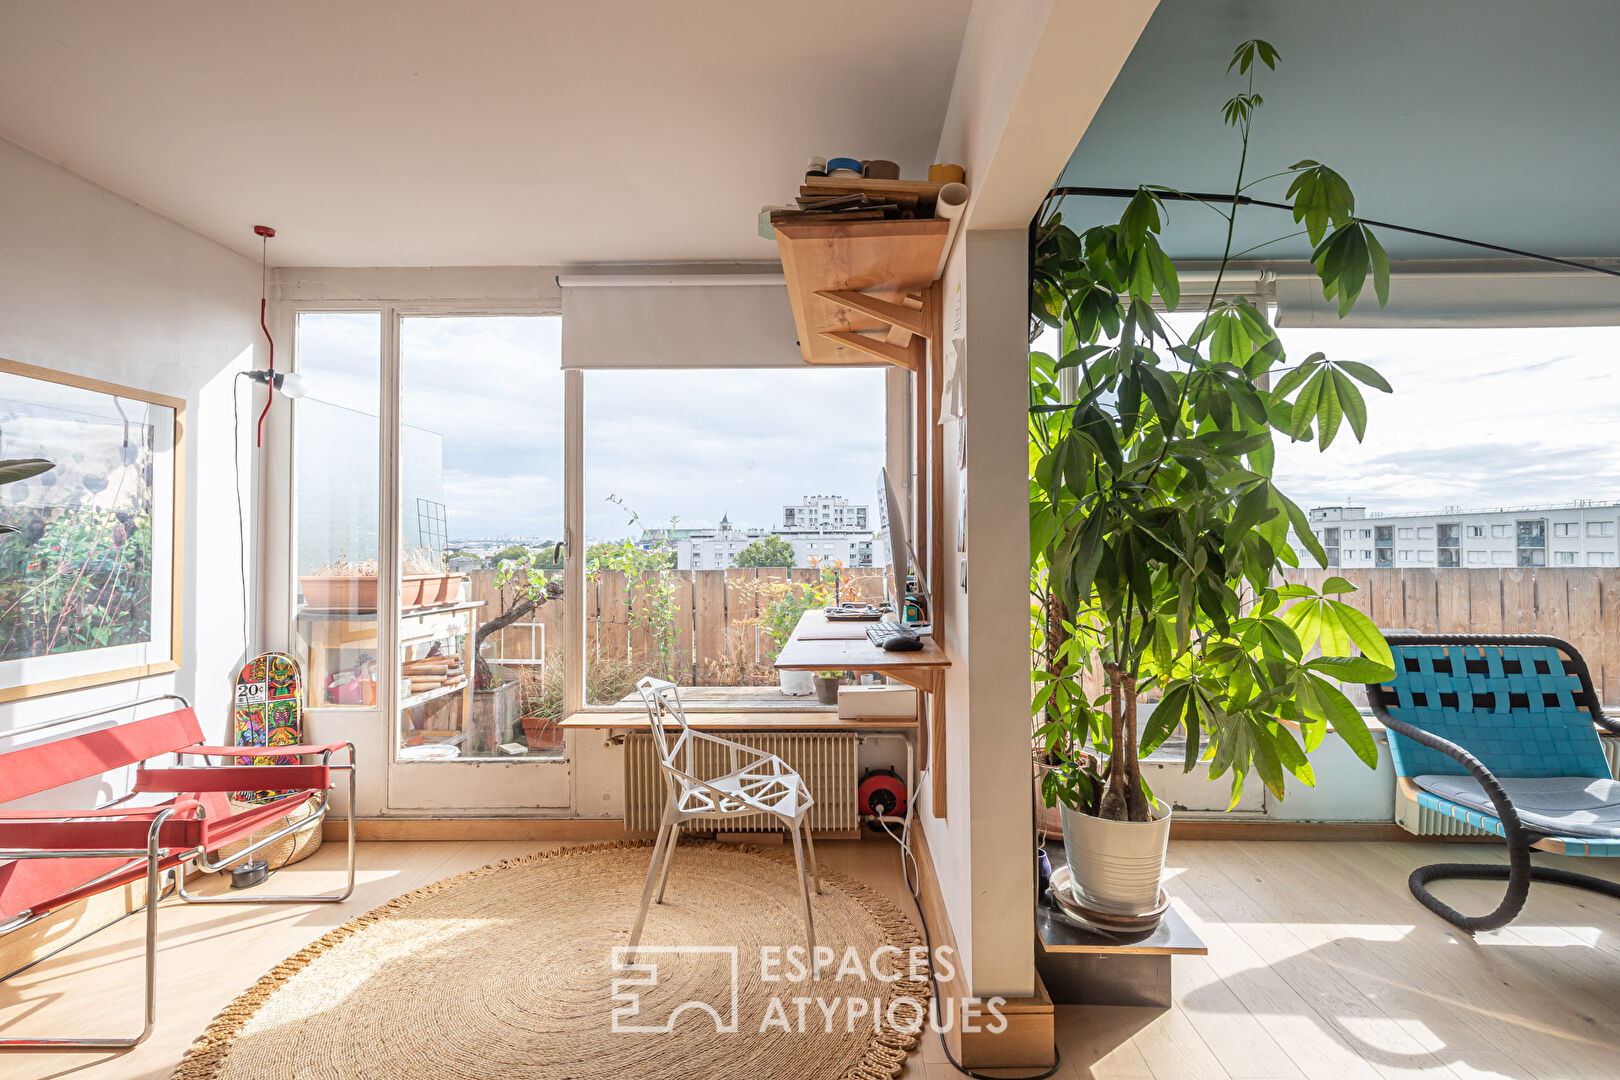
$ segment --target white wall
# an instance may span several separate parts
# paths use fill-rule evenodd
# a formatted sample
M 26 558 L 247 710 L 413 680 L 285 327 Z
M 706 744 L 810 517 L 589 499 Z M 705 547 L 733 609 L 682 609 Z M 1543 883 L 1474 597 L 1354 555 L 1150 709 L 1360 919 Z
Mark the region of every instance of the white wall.
M 1027 225 L 1070 156 L 1156 4 L 1156 0 L 978 0 L 970 16 L 936 160 L 963 164 L 973 195 L 941 286 L 946 339 L 964 336 L 964 418 L 948 423 L 944 441 L 945 621 L 953 665 L 947 676 L 946 708 L 948 805 L 943 820 L 921 805 L 920 816 L 973 994 L 1023 996 L 1034 993 L 1034 894 L 1029 711 L 1027 468 Z M 960 587 L 956 546 L 962 491 L 966 495 L 967 588 Z M 966 470 L 958 470 L 958 440 L 966 430 Z
M 244 654 L 236 517 L 232 479 L 232 373 L 252 365 L 261 337 L 258 326 L 259 268 L 247 259 L 17 147 L 0 142 L 0 357 L 110 381 L 186 399 L 183 666 L 176 674 L 0 706 L 0 751 L 59 735 L 67 729 L 7 740 L 6 729 L 173 690 L 192 699 L 209 739 L 229 741 L 229 710 L 235 673 Z M 119 777 L 88 786 L 98 797 L 120 794 Z M 254 491 L 244 488 L 249 537 L 254 535 Z M 243 389 L 242 426 L 246 431 L 256 410 Z M 245 440 L 242 455 L 244 474 L 253 462 Z M 115 713 L 97 724 L 128 718 Z

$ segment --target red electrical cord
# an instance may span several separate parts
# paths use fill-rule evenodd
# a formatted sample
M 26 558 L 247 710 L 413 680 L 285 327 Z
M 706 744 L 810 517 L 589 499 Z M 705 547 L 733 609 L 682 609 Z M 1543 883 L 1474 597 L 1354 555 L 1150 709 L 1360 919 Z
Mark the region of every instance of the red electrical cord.
M 267 399 L 258 419 L 257 429 L 256 446 L 262 447 L 263 422 L 274 400 L 274 373 L 275 369 L 274 342 L 266 321 L 267 297 L 266 279 L 267 253 L 267 239 L 275 236 L 275 231 L 271 226 L 254 226 L 254 233 L 261 238 L 261 328 L 264 333 L 269 347 L 268 370 L 271 376 L 267 384 Z

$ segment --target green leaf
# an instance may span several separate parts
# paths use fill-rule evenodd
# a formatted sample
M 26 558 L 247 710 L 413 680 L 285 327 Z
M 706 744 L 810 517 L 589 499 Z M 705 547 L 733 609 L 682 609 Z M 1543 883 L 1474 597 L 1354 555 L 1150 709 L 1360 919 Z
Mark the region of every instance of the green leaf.
M 1331 602 L 1349 638 L 1364 655 L 1392 671 L 1394 666 L 1393 655 L 1385 638 L 1368 616 L 1350 605 L 1337 602 Z
M 1388 303 L 1390 275 L 1389 260 L 1386 252 L 1371 230 L 1362 224 L 1361 228 L 1371 261 L 1374 280 L 1375 294 L 1381 309 Z
M 1376 370 L 1363 363 L 1352 361 L 1340 360 L 1335 362 L 1335 366 L 1365 385 L 1371 386 L 1385 393 L 1392 393 L 1392 387 Z
M 54 463 L 45 459 L 35 458 L 33 459 L 16 459 L 0 460 L 0 485 L 18 482 L 47 471 L 55 467 Z
M 1328 369 L 1323 369 L 1313 381 L 1321 380 L 1321 388 L 1317 404 L 1317 424 L 1319 444 L 1319 451 L 1325 451 L 1335 437 L 1343 416 L 1342 404 L 1339 398 L 1337 385 L 1331 376 L 1338 374 Z
M 1370 768 L 1376 768 L 1378 763 L 1378 746 L 1355 705 L 1341 692 L 1329 682 L 1315 675 L 1306 675 L 1326 720 L 1332 725 L 1336 733 L 1345 741 L 1360 760 Z
M 1367 420 L 1367 413 L 1364 400 L 1349 377 L 1341 371 L 1336 370 L 1332 372 L 1337 399 L 1350 426 L 1358 442 L 1364 439 Z
M 1344 682 L 1360 683 L 1386 682 L 1393 674 L 1393 670 L 1366 656 L 1321 656 L 1313 659 L 1304 665 L 1308 669 L 1319 672 Z
M 1356 586 L 1341 576 L 1331 576 L 1322 583 L 1319 590 L 1324 595 L 1331 594 L 1335 595 L 1358 591 Z

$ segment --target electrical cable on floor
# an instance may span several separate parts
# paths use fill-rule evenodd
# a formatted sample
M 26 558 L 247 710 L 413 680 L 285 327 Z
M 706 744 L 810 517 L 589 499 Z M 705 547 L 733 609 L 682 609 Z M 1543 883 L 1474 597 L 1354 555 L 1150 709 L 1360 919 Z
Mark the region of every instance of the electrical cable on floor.
M 914 853 L 910 851 L 908 843 L 889 828 L 889 824 L 884 818 L 876 818 L 877 824 L 901 847 L 902 875 L 914 904 L 924 937 L 930 983 L 933 991 L 932 1015 L 942 1016 L 942 999 L 934 967 L 934 955 L 930 930 L 919 900 L 920 873 Z M 949 1048 L 942 1025 L 935 1025 L 942 1050 L 951 1066 L 964 1075 L 980 1080 L 1044 1080 L 1055 1075 L 1061 1066 L 1061 1056 L 1055 1043 L 1053 1049 L 1054 1062 L 1051 1067 L 1041 1072 L 1019 1077 L 992 1076 L 970 1070 L 955 1059 Z M 909 872 L 906 861 L 909 857 L 911 868 Z

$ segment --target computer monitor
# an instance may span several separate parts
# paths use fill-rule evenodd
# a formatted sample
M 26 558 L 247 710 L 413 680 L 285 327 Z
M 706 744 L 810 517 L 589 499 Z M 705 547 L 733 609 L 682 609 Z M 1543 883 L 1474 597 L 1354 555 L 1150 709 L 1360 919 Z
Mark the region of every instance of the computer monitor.
M 913 558 L 904 523 L 904 515 L 896 492 L 887 479 L 886 469 L 880 469 L 878 485 L 883 497 L 885 526 L 889 542 L 889 563 L 885 581 L 890 600 L 893 604 L 896 620 L 903 620 L 908 566 L 915 567 L 920 586 L 924 582 L 920 564 Z

